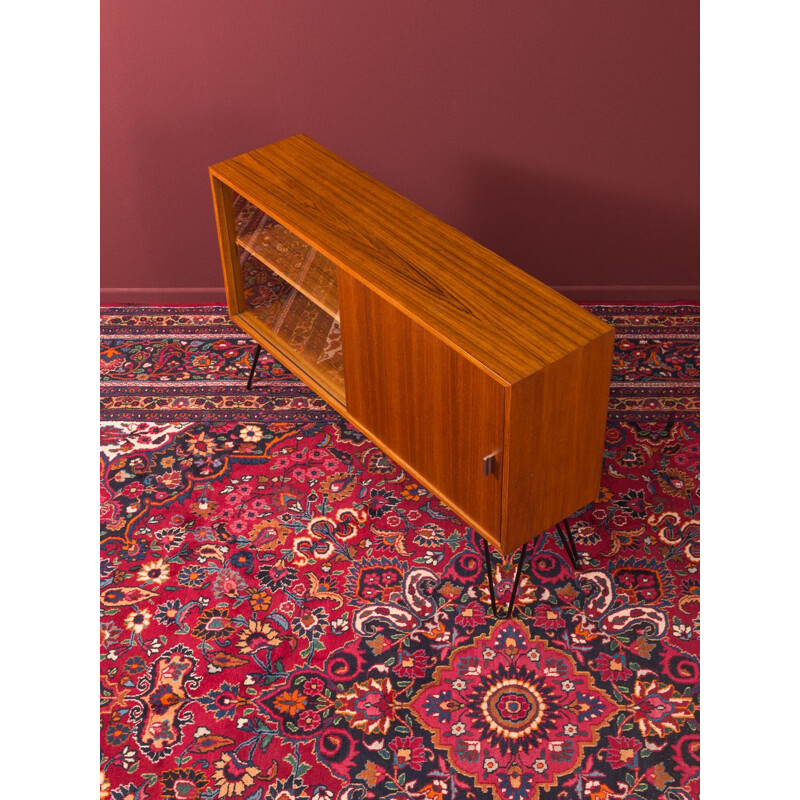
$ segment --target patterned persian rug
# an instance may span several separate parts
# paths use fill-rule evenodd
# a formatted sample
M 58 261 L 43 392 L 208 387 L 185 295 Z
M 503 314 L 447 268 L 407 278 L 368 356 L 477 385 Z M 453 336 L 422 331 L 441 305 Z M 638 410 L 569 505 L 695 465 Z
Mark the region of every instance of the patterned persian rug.
M 533 540 L 513 619 L 498 622 L 490 612 L 480 537 L 279 365 L 262 354 L 253 391 L 245 388 L 252 343 L 227 320 L 224 307 L 106 307 L 102 313 L 101 552 L 101 798 L 352 800 L 359 798 L 601 800 L 624 798 L 683 800 L 699 797 L 699 550 L 698 309 L 686 305 L 589 306 L 618 329 L 601 498 L 571 518 L 584 569 L 574 574 L 554 530 Z M 515 561 L 496 559 L 495 576 L 501 598 L 509 593 Z

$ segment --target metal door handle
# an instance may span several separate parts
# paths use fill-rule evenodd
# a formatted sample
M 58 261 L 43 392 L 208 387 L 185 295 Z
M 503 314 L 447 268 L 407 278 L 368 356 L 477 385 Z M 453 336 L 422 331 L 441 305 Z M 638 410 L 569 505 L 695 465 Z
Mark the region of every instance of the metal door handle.
M 483 476 L 488 476 L 492 474 L 494 470 L 494 466 L 495 458 L 494 453 L 483 458 Z

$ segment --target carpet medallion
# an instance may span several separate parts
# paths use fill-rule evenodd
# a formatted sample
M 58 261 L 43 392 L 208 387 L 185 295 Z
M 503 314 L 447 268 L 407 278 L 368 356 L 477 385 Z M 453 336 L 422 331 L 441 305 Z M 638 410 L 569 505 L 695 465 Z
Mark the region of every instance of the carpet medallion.
M 553 530 L 533 539 L 513 620 L 496 621 L 489 606 L 480 537 L 265 353 L 252 393 L 244 389 L 251 346 L 216 307 L 103 309 L 101 460 L 101 799 L 354 800 L 358 798 L 473 798 L 477 800 L 662 798 L 681 800 L 699 797 L 699 455 L 696 306 L 591 306 L 618 328 L 602 497 L 571 519 L 584 568 L 575 575 Z M 496 559 L 495 576 L 500 602 L 510 591 L 515 561 Z

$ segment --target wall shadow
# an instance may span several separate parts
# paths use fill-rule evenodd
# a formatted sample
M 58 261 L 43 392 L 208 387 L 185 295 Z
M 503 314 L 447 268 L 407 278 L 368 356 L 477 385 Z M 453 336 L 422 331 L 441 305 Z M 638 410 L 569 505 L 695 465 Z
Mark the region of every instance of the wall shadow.
M 699 215 L 692 210 L 670 207 L 658 202 L 601 190 L 559 177 L 493 160 L 483 159 L 470 161 L 466 167 L 466 189 L 460 216 L 470 236 L 545 283 L 555 286 L 695 286 L 699 284 Z

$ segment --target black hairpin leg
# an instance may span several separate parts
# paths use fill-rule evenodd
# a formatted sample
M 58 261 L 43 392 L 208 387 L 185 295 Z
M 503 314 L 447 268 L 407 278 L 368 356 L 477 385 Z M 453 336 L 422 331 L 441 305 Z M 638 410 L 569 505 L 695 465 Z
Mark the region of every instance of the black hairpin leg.
M 526 542 L 521 549 L 509 604 L 508 611 L 504 618 L 510 618 L 513 612 L 515 599 L 518 589 L 527 548 Z M 488 579 L 490 598 L 493 611 L 496 617 L 499 617 L 497 610 L 492 572 L 492 567 L 488 541 L 484 538 L 484 546 L 487 577 Z
M 257 343 L 253 354 L 251 367 L 247 384 L 247 389 L 251 391 L 253 378 L 260 354 L 261 350 L 261 345 Z
M 566 519 L 562 523 L 558 523 L 556 527 L 565 549 L 572 563 L 573 567 L 576 571 L 580 571 L 579 556 L 570 528 Z M 562 532 L 562 524 L 564 529 Z

